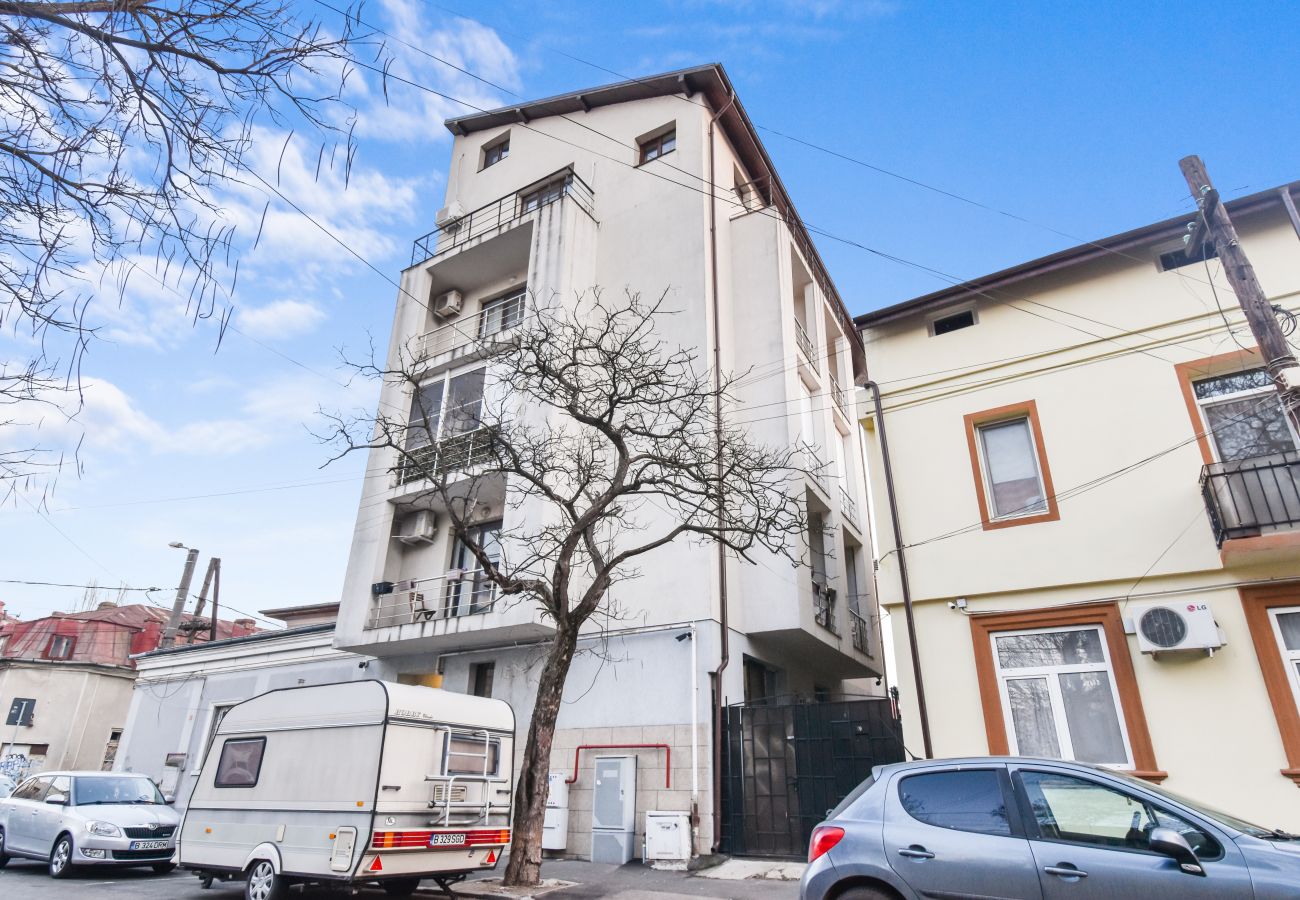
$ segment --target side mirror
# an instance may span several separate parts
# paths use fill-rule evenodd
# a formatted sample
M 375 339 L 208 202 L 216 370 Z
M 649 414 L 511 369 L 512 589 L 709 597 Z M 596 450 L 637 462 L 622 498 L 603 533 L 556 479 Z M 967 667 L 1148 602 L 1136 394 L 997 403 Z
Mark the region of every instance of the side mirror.
M 1204 877 L 1206 873 L 1187 840 L 1182 834 L 1170 828 L 1159 827 L 1152 830 L 1149 839 L 1149 850 L 1173 858 L 1183 872 Z
M 48 804 L 66 806 L 68 802 L 68 796 L 63 794 L 50 793 L 52 794 L 47 795 L 44 802 Z
M 169 805 L 173 805 L 177 798 L 173 795 L 164 795 L 164 800 L 165 804 Z

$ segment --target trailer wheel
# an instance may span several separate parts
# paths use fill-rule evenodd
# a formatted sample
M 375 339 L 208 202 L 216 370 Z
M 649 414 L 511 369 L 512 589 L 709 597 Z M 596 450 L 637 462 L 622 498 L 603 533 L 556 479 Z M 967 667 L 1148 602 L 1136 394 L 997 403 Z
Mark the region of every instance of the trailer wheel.
M 274 867 L 269 860 L 258 860 L 251 865 L 248 871 L 245 886 L 245 900 L 282 900 L 287 892 L 288 882 L 284 877 L 276 873 Z
M 393 897 L 409 897 L 416 891 L 420 883 L 420 878 L 407 878 L 405 879 L 395 879 L 387 880 L 381 883 L 383 889 L 388 896 Z
M 206 890 L 211 889 L 214 882 L 214 876 L 211 874 L 203 874 L 199 876 L 199 882 L 202 889 Z

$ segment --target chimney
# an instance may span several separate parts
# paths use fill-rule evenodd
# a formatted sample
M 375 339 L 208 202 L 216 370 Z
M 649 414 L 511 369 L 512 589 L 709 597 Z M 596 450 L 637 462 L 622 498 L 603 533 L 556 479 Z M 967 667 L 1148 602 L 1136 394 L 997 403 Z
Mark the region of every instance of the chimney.
M 256 630 L 256 624 L 254 619 L 248 618 L 234 619 L 232 632 L 232 636 L 242 636 L 254 633 Z
M 113 601 L 102 601 L 97 605 L 96 610 L 103 610 L 116 608 L 118 604 Z

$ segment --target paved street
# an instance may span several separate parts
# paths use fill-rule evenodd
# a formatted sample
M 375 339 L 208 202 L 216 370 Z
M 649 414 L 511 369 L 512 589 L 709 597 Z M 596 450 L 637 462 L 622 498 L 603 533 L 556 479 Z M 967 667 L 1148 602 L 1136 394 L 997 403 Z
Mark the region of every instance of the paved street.
M 684 898 L 711 900 L 794 900 L 798 886 L 791 882 L 741 881 L 717 881 L 679 873 L 654 870 L 635 864 L 623 867 L 557 860 L 544 865 L 544 877 L 579 882 L 574 887 L 545 894 L 546 900 L 574 900 L 578 898 L 607 898 L 611 900 L 678 900 Z M 147 869 L 128 869 L 108 871 L 83 870 L 69 881 L 50 880 L 43 863 L 14 860 L 0 874 L 0 896 L 7 900 L 80 900 L 87 898 L 131 898 L 135 900 L 234 900 L 242 895 L 242 883 L 217 884 L 205 892 L 192 874 L 178 870 L 166 876 L 157 876 Z M 309 893 L 295 891 L 292 896 L 304 898 L 337 898 L 340 894 L 318 889 Z M 416 896 L 439 897 L 438 892 L 424 892 Z M 385 896 L 380 892 L 372 893 L 376 899 Z

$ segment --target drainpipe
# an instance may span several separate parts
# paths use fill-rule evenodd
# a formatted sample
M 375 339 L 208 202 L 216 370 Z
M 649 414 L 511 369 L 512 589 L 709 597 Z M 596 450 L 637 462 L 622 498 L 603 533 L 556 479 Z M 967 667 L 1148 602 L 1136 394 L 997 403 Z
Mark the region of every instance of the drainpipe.
M 722 440 L 720 320 L 717 249 L 717 217 L 715 145 L 715 128 L 717 120 L 735 104 L 736 96 L 732 93 L 727 104 L 710 117 L 708 127 L 709 219 L 711 302 L 713 325 L 713 362 L 715 385 L 715 450 L 717 457 L 717 476 L 721 490 L 722 462 Z M 713 708 L 713 766 L 712 777 L 713 811 L 713 850 L 717 852 L 721 831 L 722 757 L 722 676 L 730 662 L 727 581 L 725 544 L 718 542 L 718 555 L 720 661 L 715 673 Z M 723 509 L 720 496 L 718 514 L 719 530 L 723 525 Z
M 867 380 L 863 386 L 872 393 L 877 428 L 879 435 L 887 495 L 891 518 L 893 536 L 899 564 L 899 573 L 913 673 L 917 694 L 917 704 L 921 727 L 923 747 L 925 758 L 933 758 L 929 721 L 917 641 L 909 579 L 886 432 L 880 391 L 877 384 Z
M 690 682 L 691 762 L 691 855 L 696 856 L 698 852 L 699 819 L 698 808 L 699 787 L 698 754 L 698 646 L 696 623 L 691 621 L 688 639 L 691 645 L 690 656 Z

